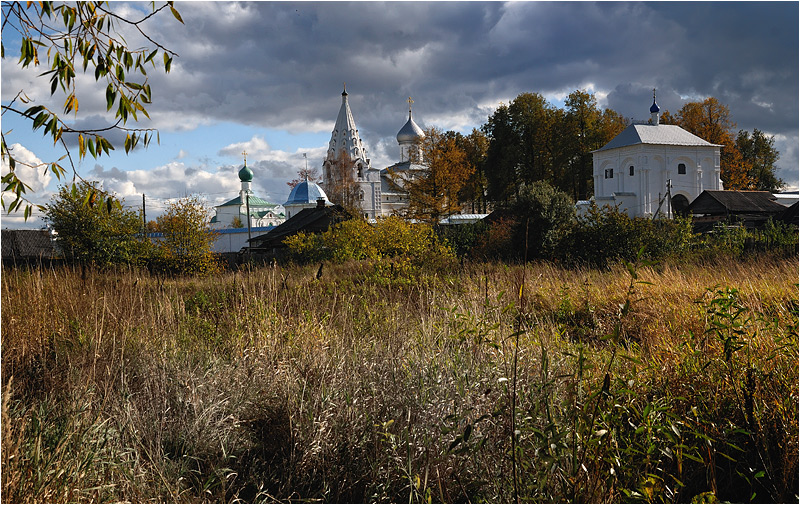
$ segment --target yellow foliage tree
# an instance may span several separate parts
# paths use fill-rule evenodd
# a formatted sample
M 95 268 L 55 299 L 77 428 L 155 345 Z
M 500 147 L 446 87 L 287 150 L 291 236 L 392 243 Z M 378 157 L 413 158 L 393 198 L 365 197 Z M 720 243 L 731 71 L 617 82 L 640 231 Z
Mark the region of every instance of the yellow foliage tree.
M 427 169 L 422 176 L 406 180 L 403 185 L 409 196 L 408 217 L 436 224 L 441 218 L 458 212 L 461 208 L 459 195 L 461 191 L 475 170 L 475 166 L 470 161 L 464 148 L 459 145 L 453 132 L 444 133 L 440 129 L 433 127 L 425 131 L 425 136 L 421 141 L 421 163 Z
M 180 199 L 169 205 L 165 213 L 157 218 L 157 230 L 164 235 L 156 244 L 155 263 L 162 268 L 173 272 L 185 274 L 206 275 L 217 272 L 220 266 L 216 256 L 211 249 L 216 235 L 209 227 L 208 210 L 197 197 L 189 197 Z

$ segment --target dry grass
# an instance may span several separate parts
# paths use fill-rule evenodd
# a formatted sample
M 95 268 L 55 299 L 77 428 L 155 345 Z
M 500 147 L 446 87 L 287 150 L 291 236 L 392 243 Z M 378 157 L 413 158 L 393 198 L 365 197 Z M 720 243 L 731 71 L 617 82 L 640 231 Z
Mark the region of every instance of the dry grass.
M 413 279 L 393 278 L 371 264 L 326 265 L 321 280 L 316 279 L 317 266 L 255 269 L 203 279 L 163 279 L 135 270 L 95 272 L 83 280 L 77 270 L 4 270 L 2 277 L 2 489 L 4 502 L 67 501 L 193 502 L 322 500 L 327 501 L 617 501 L 635 499 L 686 501 L 703 492 L 740 502 L 744 492 L 766 501 L 795 500 L 797 493 L 797 260 L 639 268 L 634 294 L 627 295 L 631 277 L 623 265 L 604 271 L 559 268 L 548 263 L 519 267 L 472 263 L 455 272 L 421 272 Z M 722 341 L 711 333 L 713 315 L 708 312 L 715 286 L 737 288 L 746 344 L 725 360 Z M 668 434 L 671 424 L 681 431 L 689 459 L 678 458 Z M 643 425 L 658 451 L 673 451 L 672 458 L 640 448 Z M 633 301 L 630 312 L 620 317 L 626 298 Z M 511 426 L 518 430 L 511 455 Z

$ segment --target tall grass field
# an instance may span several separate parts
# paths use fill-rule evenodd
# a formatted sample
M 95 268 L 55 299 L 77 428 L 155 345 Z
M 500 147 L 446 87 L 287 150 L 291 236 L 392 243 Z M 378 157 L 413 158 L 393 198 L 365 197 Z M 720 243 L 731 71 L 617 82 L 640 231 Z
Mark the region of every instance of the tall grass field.
M 748 261 L 710 261 L 679 265 L 620 264 L 606 269 L 562 268 L 549 263 L 518 265 L 470 263 L 439 271 L 398 269 L 388 260 L 251 268 L 204 278 L 160 277 L 134 268 L 83 272 L 77 267 L 2 270 L 2 502 L 16 502 L 704 502 L 798 502 L 798 260 L 763 257 Z

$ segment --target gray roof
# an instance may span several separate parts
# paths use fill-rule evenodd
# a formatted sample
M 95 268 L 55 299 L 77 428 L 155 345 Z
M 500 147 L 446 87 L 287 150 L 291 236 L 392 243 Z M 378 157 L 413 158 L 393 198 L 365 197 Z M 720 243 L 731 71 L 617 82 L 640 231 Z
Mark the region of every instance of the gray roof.
M 762 191 L 711 190 L 704 190 L 689 206 L 687 210 L 696 214 L 724 214 L 728 213 L 737 214 L 749 213 L 764 214 L 781 214 L 787 208 L 775 202 L 775 198 L 770 192 Z
M 722 147 L 721 145 L 710 143 L 676 125 L 668 125 L 634 124 L 629 126 L 603 147 L 593 152 L 599 152 L 612 149 L 640 144 L 657 145 L 688 146 L 717 147 Z

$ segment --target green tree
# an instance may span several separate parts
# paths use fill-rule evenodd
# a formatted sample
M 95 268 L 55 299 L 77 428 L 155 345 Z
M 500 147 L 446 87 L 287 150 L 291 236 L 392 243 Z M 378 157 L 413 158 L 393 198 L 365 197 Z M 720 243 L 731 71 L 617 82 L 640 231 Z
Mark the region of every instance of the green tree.
M 779 158 L 779 154 L 774 145 L 774 136 L 769 136 L 754 128 L 752 135 L 747 131 L 739 131 L 736 140 L 736 146 L 748 168 L 748 176 L 752 184 L 751 189 L 774 192 L 778 191 L 785 185 L 784 181 L 777 177 L 775 164 Z
M 48 170 L 61 179 L 67 171 L 60 163 L 66 157 L 75 173 L 72 155 L 65 139 L 70 136 L 77 141 L 79 161 L 88 153 L 95 159 L 116 149 L 105 136 L 111 129 L 126 133 L 124 147 L 126 154 L 140 144 L 147 146 L 157 133 L 151 128 L 132 128 L 127 125 L 129 120 L 137 121 L 140 116 L 149 117 L 145 106 L 151 102 L 151 89 L 147 78 L 146 65 L 161 65 L 168 73 L 175 54 L 154 41 L 143 29 L 144 22 L 168 7 L 176 19 L 182 23 L 181 17 L 170 1 L 158 7 L 153 4 L 150 12 L 136 19 L 126 18 L 111 8 L 108 2 L 57 3 L 53 2 L 3 2 L 2 6 L 3 22 L 3 41 L 7 40 L 8 31 L 19 34 L 21 39 L 18 65 L 24 68 L 45 65 L 49 68 L 39 75 L 49 80 L 51 97 L 58 91 L 64 95 L 63 116 L 44 105 L 20 107 L 35 101 L 22 90 L 6 105 L 2 105 L 2 115 L 16 114 L 30 121 L 34 130 L 43 130 L 43 134 L 62 146 L 65 154 L 60 159 L 35 166 L 36 170 Z M 104 84 L 107 110 L 115 109 L 115 118 L 109 125 L 91 129 L 80 129 L 67 122 L 64 116 L 79 113 L 79 104 L 76 94 L 76 74 L 78 70 L 93 72 L 95 80 Z M 3 161 L 7 160 L 10 171 L 2 177 L 3 192 L 13 193 L 14 199 L 7 207 L 2 199 L 2 207 L 10 212 L 24 207 L 25 218 L 31 214 L 32 205 L 25 195 L 30 187 L 17 176 L 16 167 L 24 163 L 17 159 L 7 139 L 11 132 L 3 131 L 0 149 Z M 133 29 L 147 46 L 131 50 L 132 44 L 125 40 L 118 29 L 124 25 Z M 5 61 L 5 47 L 3 43 L 1 56 Z M 156 58 L 160 51 L 162 58 Z
M 568 194 L 553 187 L 545 181 L 538 181 L 522 189 L 519 197 L 510 208 L 515 221 L 512 231 L 512 242 L 516 251 L 520 251 L 520 258 L 549 258 L 553 256 L 562 241 L 572 228 L 576 218 L 576 210 L 573 202 Z
M 211 249 L 216 236 L 209 226 L 209 211 L 203 203 L 196 197 L 186 197 L 168 205 L 166 212 L 157 218 L 157 229 L 164 236 L 154 244 L 156 248 L 154 259 L 156 266 L 162 269 L 177 273 L 188 274 L 207 275 L 217 272 L 220 266 L 216 256 Z
M 593 191 L 593 172 L 592 151 L 600 148 L 611 140 L 626 127 L 624 117 L 609 109 L 599 110 L 595 96 L 585 90 L 576 90 L 565 99 L 566 112 L 561 137 L 564 147 L 566 165 L 553 172 L 561 176 L 554 181 L 558 188 L 569 193 L 574 200 L 587 199 Z
M 58 192 L 45 207 L 45 221 L 57 232 L 59 247 L 66 260 L 84 264 L 93 264 L 103 266 L 112 264 L 131 263 L 145 259 L 150 244 L 141 236 L 142 222 L 138 213 L 124 208 L 121 201 L 98 189 L 95 184 L 82 181 L 69 187 L 61 186 Z

